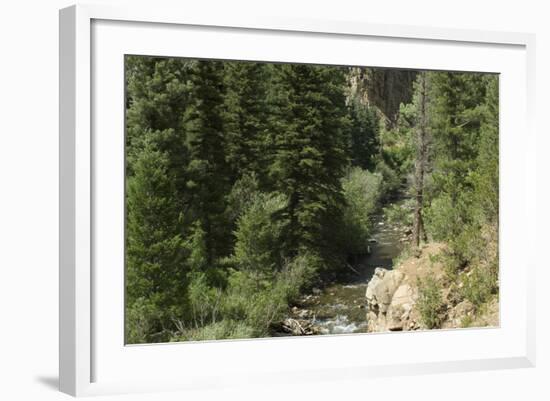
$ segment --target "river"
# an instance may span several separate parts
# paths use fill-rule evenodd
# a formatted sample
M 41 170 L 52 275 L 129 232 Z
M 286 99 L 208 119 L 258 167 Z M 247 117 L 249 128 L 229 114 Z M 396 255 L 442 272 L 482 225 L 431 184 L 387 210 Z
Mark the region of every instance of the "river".
M 367 285 L 377 267 L 392 269 L 393 261 L 399 255 L 403 248 L 404 233 L 403 227 L 390 223 L 381 210 L 379 213 L 373 216 L 373 233 L 369 242 L 370 253 L 359 258 L 350 269 L 350 273 L 321 289 L 314 289 L 312 294 L 303 296 L 291 311 L 291 318 L 305 321 L 321 334 L 361 333 L 367 331 L 367 326 L 365 306 L 365 294 Z

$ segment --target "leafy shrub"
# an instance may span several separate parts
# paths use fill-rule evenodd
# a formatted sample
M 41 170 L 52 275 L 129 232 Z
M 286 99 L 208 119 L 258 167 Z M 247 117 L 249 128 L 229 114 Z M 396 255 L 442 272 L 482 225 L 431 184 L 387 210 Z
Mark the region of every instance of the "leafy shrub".
M 281 271 L 267 275 L 259 276 L 255 271 L 233 271 L 228 280 L 228 286 L 223 298 L 222 311 L 224 317 L 232 320 L 245 322 L 247 326 L 253 328 L 256 336 L 267 336 L 271 327 L 275 322 L 283 318 L 287 312 L 289 304 L 297 298 L 304 287 L 308 286 L 315 276 L 317 259 L 309 255 L 301 255 L 284 265 Z
M 412 226 L 413 222 L 413 214 L 415 199 L 408 199 L 402 203 L 398 204 L 391 204 L 387 207 L 384 208 L 384 213 L 387 219 L 390 224 L 395 224 L 405 226 Z
M 382 146 L 381 155 L 385 165 L 395 172 L 396 176 L 401 177 L 411 169 L 415 149 L 413 145 L 413 141 L 412 134 L 414 131 L 415 108 L 413 104 L 401 104 L 397 124 L 392 127 L 383 126 L 380 135 Z
M 248 270 L 229 270 L 225 288 L 209 285 L 207 273 L 195 272 L 190 275 L 188 290 L 191 319 L 176 322 L 177 331 L 171 335 L 171 341 L 192 340 L 206 340 L 260 337 L 268 336 L 274 324 L 282 319 L 288 312 L 288 307 L 300 294 L 303 289 L 311 283 L 316 274 L 319 259 L 308 254 L 298 256 L 289 262 L 284 264 L 280 271 L 265 272 L 254 269 Z
M 427 228 L 435 240 L 448 242 L 448 247 L 446 265 L 451 275 L 454 275 L 459 270 L 463 268 L 473 261 L 478 260 L 486 244 L 482 239 L 480 234 L 481 230 L 481 225 L 478 221 L 475 206 L 470 203 L 467 194 L 462 194 L 454 203 L 449 195 L 445 194 L 433 200 L 431 205 L 426 211 L 425 216 L 425 220 Z
M 158 307 L 157 303 L 153 300 L 149 300 L 144 298 L 138 298 L 131 304 L 126 307 L 126 342 L 130 344 L 134 344 L 151 342 L 154 338 L 155 333 L 158 333 L 161 327 L 161 323 L 164 319 L 164 315 Z
M 368 242 L 371 231 L 371 226 L 370 217 L 376 208 L 380 195 L 380 189 L 382 181 L 382 175 L 371 173 L 358 167 L 355 167 L 350 169 L 342 181 L 342 186 L 346 204 L 343 215 L 343 228 L 342 226 L 343 245 L 350 254 L 360 254 L 368 252 Z
M 226 213 L 230 221 L 235 221 L 249 209 L 257 200 L 260 195 L 258 176 L 253 172 L 241 176 L 234 184 L 230 192 L 227 196 L 227 206 Z
M 261 195 L 256 198 L 243 215 L 239 218 L 235 233 L 236 241 L 234 249 L 234 260 L 239 269 L 244 270 L 262 272 L 269 272 L 275 270 L 281 265 L 280 254 L 279 250 L 281 241 L 281 234 L 283 226 L 281 222 L 272 220 L 272 215 L 286 207 L 287 202 L 285 197 L 281 195 Z
M 195 341 L 212 340 L 253 338 L 255 336 L 255 332 L 253 328 L 247 326 L 245 322 L 241 322 L 232 320 L 224 320 L 218 322 L 206 325 L 206 326 L 193 329 L 186 331 L 181 335 L 172 338 L 172 341 Z
M 465 225 L 460 233 L 454 238 L 449 240 L 450 257 L 453 264 L 457 269 L 465 266 L 472 262 L 479 261 L 484 249 L 487 245 L 481 237 L 480 233 L 481 227 L 476 225 L 470 224 L 472 225 Z
M 458 209 L 454 207 L 451 199 L 449 195 L 443 194 L 432 200 L 430 207 L 425 208 L 424 217 L 426 227 L 436 241 L 443 241 L 454 237 L 458 233 L 458 229 L 461 224 L 461 217 Z
M 208 260 L 208 252 L 206 244 L 206 234 L 200 222 L 196 221 L 191 228 L 191 234 L 184 244 L 186 251 L 187 249 L 188 255 L 187 262 L 191 271 L 197 271 L 195 272 L 203 271 L 207 268 Z
M 247 317 L 250 304 L 253 303 L 253 296 L 264 289 L 265 285 L 265 281 L 257 279 L 248 272 L 244 271 L 232 270 L 229 275 L 227 288 L 224 294 L 221 307 L 224 318 L 240 321 L 244 321 Z
M 281 271 L 276 274 L 272 284 L 267 286 L 265 291 L 257 293 L 254 298 L 254 302 L 248 313 L 247 320 L 248 324 L 258 329 L 261 335 L 267 335 L 271 326 L 276 322 L 282 319 L 287 312 L 289 303 L 295 301 L 304 287 L 308 285 L 317 270 L 315 266 L 321 262 L 312 255 L 303 255 L 297 257 L 289 263 L 285 265 Z
M 382 198 L 386 199 L 390 197 L 396 193 L 399 189 L 401 187 L 402 181 L 400 174 L 393 169 L 384 161 L 381 161 L 377 163 L 375 171 L 382 177 L 380 189 L 380 193 Z
M 461 290 L 462 295 L 474 305 L 478 309 L 485 303 L 490 300 L 490 297 L 494 294 L 498 292 L 498 287 L 496 269 L 491 268 L 488 266 L 477 266 L 471 270 L 470 275 L 464 275 L 463 282 L 463 286 Z
M 203 326 L 211 322 L 214 323 L 218 320 L 219 314 L 220 304 L 222 296 L 222 292 L 220 288 L 209 286 L 206 273 L 202 272 L 194 272 L 190 274 L 191 278 L 189 281 L 188 294 L 192 317 L 195 327 Z
M 312 287 L 317 279 L 318 273 L 322 267 L 323 262 L 321 258 L 311 253 L 304 253 L 297 256 L 284 266 L 279 276 L 280 284 L 286 288 L 286 297 L 288 302 L 292 302 L 296 300 L 300 293 Z
M 429 276 L 422 280 L 418 279 L 417 283 L 419 292 L 419 296 L 417 304 L 423 323 L 428 329 L 439 328 L 443 320 L 443 310 L 444 304 L 441 293 L 441 288 L 438 282 L 433 277 Z

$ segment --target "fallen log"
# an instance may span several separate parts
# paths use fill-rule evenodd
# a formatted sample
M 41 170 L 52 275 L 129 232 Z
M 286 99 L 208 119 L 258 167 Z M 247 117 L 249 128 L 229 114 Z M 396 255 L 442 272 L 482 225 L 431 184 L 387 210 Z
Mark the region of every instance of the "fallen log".
M 284 331 L 293 335 L 312 335 L 317 333 L 317 331 L 311 322 L 304 320 L 299 320 L 291 318 L 287 318 L 281 323 L 281 327 Z

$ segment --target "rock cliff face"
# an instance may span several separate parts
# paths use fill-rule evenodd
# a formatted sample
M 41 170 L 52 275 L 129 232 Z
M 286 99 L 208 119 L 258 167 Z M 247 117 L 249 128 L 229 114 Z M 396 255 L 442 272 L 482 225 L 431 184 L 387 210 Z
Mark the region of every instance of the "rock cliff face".
M 350 74 L 350 81 L 352 90 L 352 94 L 356 94 L 366 103 L 375 107 L 385 116 L 387 121 L 390 125 L 394 125 L 397 121 L 399 113 L 399 108 L 401 103 L 408 103 L 412 100 L 413 90 L 413 83 L 417 75 L 416 71 L 379 68 L 354 68 Z

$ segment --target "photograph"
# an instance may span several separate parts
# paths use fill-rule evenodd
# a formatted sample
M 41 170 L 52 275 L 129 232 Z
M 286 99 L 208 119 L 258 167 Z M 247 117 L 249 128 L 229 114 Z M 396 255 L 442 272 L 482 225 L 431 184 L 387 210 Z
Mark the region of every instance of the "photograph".
M 170 57 L 124 55 L 125 137 L 124 255 L 125 263 L 125 344 L 136 344 L 372 333 L 499 327 L 499 73 L 490 73 Z

